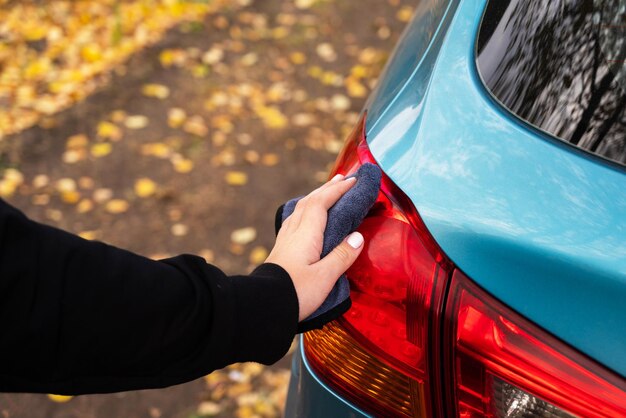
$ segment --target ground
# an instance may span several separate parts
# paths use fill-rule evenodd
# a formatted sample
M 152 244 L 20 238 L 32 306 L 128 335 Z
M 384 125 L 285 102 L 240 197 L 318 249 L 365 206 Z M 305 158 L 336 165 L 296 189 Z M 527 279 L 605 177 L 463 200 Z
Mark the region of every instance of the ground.
M 396 0 L 297 0 L 293 2 L 269 1 L 245 1 L 205 16 L 202 21 L 180 24 L 167 32 L 157 43 L 136 53 L 126 63 L 115 67 L 110 78 L 88 97 L 54 116 L 41 116 L 36 125 L 0 140 L 0 195 L 34 219 L 155 258 L 182 253 L 197 253 L 229 273 L 244 273 L 263 261 L 274 240 L 273 221 L 276 207 L 292 197 L 304 194 L 323 182 L 345 138 L 357 121 L 358 115 L 382 67 L 412 11 L 412 2 Z M 271 417 L 281 415 L 289 374 L 289 357 L 269 369 L 254 364 L 236 365 L 203 379 L 167 389 L 56 399 L 44 395 L 0 394 L 1 417 L 197 417 L 204 416 Z

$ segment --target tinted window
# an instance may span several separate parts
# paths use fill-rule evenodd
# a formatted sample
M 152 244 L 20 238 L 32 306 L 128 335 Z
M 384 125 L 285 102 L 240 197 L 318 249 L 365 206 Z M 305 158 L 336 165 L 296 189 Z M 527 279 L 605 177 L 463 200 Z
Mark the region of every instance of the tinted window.
M 484 15 L 477 44 L 477 62 L 480 75 L 487 87 L 500 102 L 518 116 L 553 135 L 581 148 L 626 165 L 626 0 L 490 0 Z

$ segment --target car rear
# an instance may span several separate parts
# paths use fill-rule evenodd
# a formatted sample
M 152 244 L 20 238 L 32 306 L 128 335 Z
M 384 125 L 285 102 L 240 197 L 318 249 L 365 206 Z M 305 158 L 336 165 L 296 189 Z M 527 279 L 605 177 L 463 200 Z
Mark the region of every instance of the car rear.
M 336 163 L 334 172 L 349 173 L 365 162 L 378 163 L 385 173 L 379 198 L 359 230 L 366 237 L 366 248 L 349 271 L 353 308 L 339 320 L 303 336 L 290 387 L 286 416 L 409 416 L 514 417 L 626 416 L 626 362 L 621 354 L 626 347 L 624 296 L 626 292 L 626 175 L 614 162 L 619 158 L 619 138 L 606 146 L 613 162 L 585 154 L 549 136 L 551 132 L 491 95 L 476 67 L 476 40 L 486 1 L 434 2 L 422 4 L 367 108 Z M 407 45 L 424 35 L 417 26 L 432 34 L 418 55 L 406 54 Z

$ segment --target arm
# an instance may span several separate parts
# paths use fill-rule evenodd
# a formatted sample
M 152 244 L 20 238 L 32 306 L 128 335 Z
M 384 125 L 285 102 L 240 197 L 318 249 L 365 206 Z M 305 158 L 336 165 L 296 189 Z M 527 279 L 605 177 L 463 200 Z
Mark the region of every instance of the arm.
M 87 241 L 66 232 L 31 221 L 0 199 L 0 377 L 0 391 L 45 392 L 68 394 L 91 393 L 162 387 L 191 380 L 238 361 L 256 361 L 267 364 L 275 362 L 286 353 L 294 336 L 298 318 L 298 299 L 290 277 L 284 269 L 274 264 L 262 264 L 250 276 L 227 276 L 214 266 L 208 265 L 199 257 L 184 255 L 161 261 L 154 261 L 102 243 Z

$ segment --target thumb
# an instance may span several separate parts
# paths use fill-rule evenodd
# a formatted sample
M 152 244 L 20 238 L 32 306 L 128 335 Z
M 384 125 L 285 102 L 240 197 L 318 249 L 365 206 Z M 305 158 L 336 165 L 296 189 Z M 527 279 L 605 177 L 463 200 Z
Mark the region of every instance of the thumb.
M 325 257 L 318 262 L 318 267 L 323 273 L 323 277 L 333 278 L 334 281 L 351 266 L 360 254 L 364 246 L 364 239 L 361 233 L 357 232 L 353 232 L 342 242 Z

